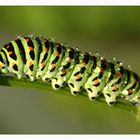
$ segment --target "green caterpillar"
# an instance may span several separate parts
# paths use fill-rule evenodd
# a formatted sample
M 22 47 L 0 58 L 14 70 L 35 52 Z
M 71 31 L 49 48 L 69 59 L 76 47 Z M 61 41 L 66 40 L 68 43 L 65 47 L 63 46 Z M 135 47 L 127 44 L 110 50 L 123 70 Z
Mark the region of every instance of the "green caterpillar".
M 51 79 L 53 89 L 57 90 L 62 87 L 67 83 L 70 88 L 72 94 L 77 95 L 81 90 L 85 89 L 87 91 L 90 101 L 95 99 L 102 94 L 105 98 L 108 105 L 112 105 L 113 103 L 117 101 L 117 97 L 121 97 L 121 98 L 130 102 L 134 104 L 140 104 L 140 79 L 137 74 L 132 71 L 125 68 L 124 67 L 121 62 L 116 61 L 112 63 L 106 60 L 105 58 L 94 55 L 90 53 L 85 52 L 81 52 L 76 48 L 67 47 L 52 40 L 41 37 L 28 36 L 26 37 L 19 37 L 16 39 L 3 46 L 0 52 L 0 69 L 1 73 L 5 73 L 9 72 L 13 73 L 17 75 L 18 79 L 21 79 L 25 74 L 29 77 L 32 82 L 35 79 L 41 79 L 44 81 L 50 81 Z

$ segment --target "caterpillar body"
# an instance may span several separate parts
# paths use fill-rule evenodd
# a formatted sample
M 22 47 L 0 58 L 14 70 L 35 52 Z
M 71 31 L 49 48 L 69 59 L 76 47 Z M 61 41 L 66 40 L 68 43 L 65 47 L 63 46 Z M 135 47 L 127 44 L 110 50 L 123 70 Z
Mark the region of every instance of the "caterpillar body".
M 86 89 L 89 99 L 92 100 L 96 99 L 101 93 L 104 97 L 108 105 L 112 105 L 113 103 L 117 101 L 117 97 L 121 97 L 121 98 L 130 102 L 134 104 L 140 104 L 140 79 L 136 73 L 124 67 L 120 61 L 111 62 L 102 57 L 94 55 L 90 53 L 84 52 L 80 52 L 77 48 L 75 49 L 56 42 L 52 40 L 41 37 L 36 36 L 29 36 L 25 37 L 19 37 L 16 39 L 11 41 L 3 46 L 0 52 L 0 69 L 1 73 L 6 73 L 10 72 L 16 74 L 19 80 L 25 75 L 29 77 L 32 82 L 35 79 L 41 79 L 44 81 L 51 81 L 52 85 L 52 88 L 56 90 L 62 88 L 66 83 L 70 88 L 72 95 L 77 95 L 81 90 Z

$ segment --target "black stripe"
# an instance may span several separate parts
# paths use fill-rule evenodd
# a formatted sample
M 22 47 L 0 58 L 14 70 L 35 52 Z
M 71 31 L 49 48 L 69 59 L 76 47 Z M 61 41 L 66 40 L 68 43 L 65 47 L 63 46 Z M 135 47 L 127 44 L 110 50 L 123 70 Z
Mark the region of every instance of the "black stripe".
M 10 41 L 10 43 L 5 45 L 4 48 L 9 52 L 7 53 L 12 52 L 12 54 L 9 54 L 10 57 L 16 61 L 17 60 L 17 56 L 16 56 L 14 47 L 12 43 Z M 6 47 L 9 46 L 8 48 Z
M 102 78 L 104 74 L 104 70 L 106 69 L 107 62 L 104 58 L 104 60 L 101 60 L 101 69 L 102 67 L 103 71 L 101 71 L 99 75 L 99 79 L 101 79 Z
M 64 69 L 68 69 L 70 67 L 71 63 L 69 61 L 67 64 L 63 66 Z
M 37 40 L 38 46 L 38 63 L 39 61 L 41 52 L 43 51 L 42 46 L 42 45 L 41 41 L 39 37 L 35 37 L 36 42 Z
M 6 59 L 7 66 L 9 66 L 9 61 L 6 53 L 3 49 L 1 50 L 4 54 Z
M 130 71 L 126 69 L 127 82 L 126 82 L 125 86 L 127 86 L 130 81 Z
M 101 66 L 103 69 L 104 71 L 106 68 L 107 62 L 104 58 L 102 61 L 101 59 Z
M 96 68 L 97 64 L 97 58 L 94 56 L 92 56 L 93 62 L 92 70 L 94 70 Z
M 80 79 L 76 79 L 76 81 L 81 81 L 82 79 L 82 77 L 78 78 Z
M 88 64 L 90 57 L 91 56 L 87 53 L 85 53 L 84 56 L 83 61 L 87 64 Z
M 81 73 L 80 72 L 80 71 L 77 72 L 73 75 L 76 76 Z
M 104 72 L 100 73 L 98 77 L 99 77 L 100 80 L 103 76 L 105 74 L 103 73 Z
M 75 60 L 76 64 L 79 64 L 80 62 L 79 58 L 80 56 L 80 51 L 77 51 Z
M 27 37 L 24 38 L 25 40 L 28 39 L 30 40 L 27 42 L 28 47 L 32 47 L 34 49 L 31 51 L 29 51 L 29 54 L 32 60 L 35 60 L 35 52 L 34 47 L 35 49 L 34 44 L 31 38 Z
M 124 74 L 124 69 L 122 65 L 121 67 L 118 68 L 120 68 L 119 72 L 122 74 Z
M 113 63 L 110 63 L 111 73 L 111 74 L 107 83 L 112 82 L 110 81 L 114 78 L 115 72 L 115 67 Z
M 4 61 L 2 57 L 2 54 L 0 54 L 0 60 L 3 64 L 4 62 Z
M 55 46 L 54 48 L 54 43 L 50 41 L 49 42 L 50 45 L 49 50 L 51 46 L 51 54 L 53 54 L 54 50 Z
M 135 77 L 136 82 L 134 82 L 134 83 L 130 88 L 130 89 L 134 89 L 139 81 L 138 82 L 139 78 L 138 75 L 135 73 L 133 73 L 134 79 Z
M 21 56 L 23 62 L 25 65 L 27 61 L 24 47 L 20 39 L 15 40 L 16 44 L 17 43 Z
M 29 68 L 32 72 L 33 71 L 34 65 L 33 64 L 29 66 Z
M 45 53 L 45 54 L 41 62 L 42 63 L 47 59 L 48 55 L 48 53 Z
M 16 71 L 18 71 L 18 66 L 15 64 L 14 63 L 13 69 Z
M 74 58 L 75 50 L 73 48 L 69 48 L 71 49 L 69 52 L 69 56 L 72 60 Z
M 56 56 L 54 60 L 53 59 L 52 64 L 55 63 L 57 63 L 59 59 L 59 56 Z
M 62 50 L 62 48 L 61 44 L 56 43 L 56 45 L 58 45 L 56 48 L 59 54 L 61 54 Z
M 86 68 L 84 67 L 83 66 L 80 70 L 80 73 L 83 74 L 85 72 Z
M 122 78 L 119 78 L 117 82 L 116 83 L 116 84 L 120 84 L 122 80 Z

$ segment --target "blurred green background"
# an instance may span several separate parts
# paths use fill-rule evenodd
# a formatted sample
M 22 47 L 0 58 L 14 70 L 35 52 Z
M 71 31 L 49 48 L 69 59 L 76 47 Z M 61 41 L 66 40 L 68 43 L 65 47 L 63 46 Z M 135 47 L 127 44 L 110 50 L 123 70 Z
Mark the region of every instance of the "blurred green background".
M 72 46 L 78 47 L 83 51 L 91 51 L 92 53 L 99 52 L 103 56 L 110 60 L 115 57 L 124 62 L 126 66 L 130 64 L 132 69 L 138 73 L 140 73 L 139 57 L 140 45 L 140 7 L 93 7 L 95 6 L 87 7 L 72 7 L 38 6 L 14 6 L 12 7 L 4 6 L 0 8 L 0 43 L 1 47 L 6 43 L 13 39 L 18 35 L 29 35 L 27 34 L 41 35 L 55 40 L 62 43 L 66 43 Z M 1 86 L 0 101 L 0 133 L 26 133 L 59 133 L 63 134 L 68 133 L 75 134 L 85 133 L 83 134 L 126 133 L 140 133 L 140 124 L 131 113 L 112 107 L 110 107 L 97 101 L 92 103 L 86 98 L 82 96 L 74 97 L 68 92 L 66 90 L 66 94 L 61 94 L 61 91 L 57 92 L 43 91 L 31 89 L 8 87 Z

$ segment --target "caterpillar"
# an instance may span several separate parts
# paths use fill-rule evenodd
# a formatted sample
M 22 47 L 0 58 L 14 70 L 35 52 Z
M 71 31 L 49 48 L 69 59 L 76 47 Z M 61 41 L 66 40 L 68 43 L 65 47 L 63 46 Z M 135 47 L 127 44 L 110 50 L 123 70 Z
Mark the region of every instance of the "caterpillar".
M 51 81 L 53 90 L 57 90 L 61 88 L 66 84 L 69 86 L 70 90 L 73 95 L 77 95 L 80 91 L 84 89 L 87 93 L 90 100 L 95 100 L 98 96 L 103 95 L 107 104 L 111 106 L 117 101 L 118 97 L 128 101 L 133 104 L 140 104 L 140 79 L 138 75 L 134 72 L 124 67 L 122 63 L 118 61 L 111 62 L 104 58 L 97 55 L 93 55 L 87 52 L 82 52 L 77 48 L 75 49 L 71 47 L 58 43 L 51 39 L 47 39 L 39 36 L 33 36 L 32 35 L 25 37 L 18 37 L 14 40 L 11 41 L 3 46 L 0 51 L 0 71 L 2 74 L 11 73 L 15 74 L 19 80 L 25 75 L 30 78 L 31 81 L 34 81 L 36 79 L 40 79 L 46 82 Z

